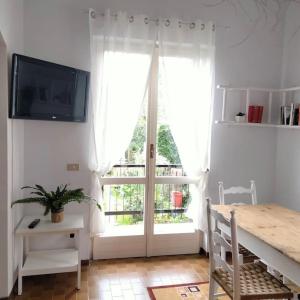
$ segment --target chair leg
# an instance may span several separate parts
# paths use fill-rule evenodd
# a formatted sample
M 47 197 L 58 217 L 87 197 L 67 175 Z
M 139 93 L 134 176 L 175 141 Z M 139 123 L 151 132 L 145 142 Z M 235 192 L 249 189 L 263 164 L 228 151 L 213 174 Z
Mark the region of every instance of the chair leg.
M 245 264 L 244 263 L 244 259 L 242 254 L 240 254 L 238 255 L 239 265 Z
M 209 285 L 209 300 L 213 300 L 215 299 L 215 295 L 217 290 L 217 284 L 213 278 L 211 277 L 210 276 Z

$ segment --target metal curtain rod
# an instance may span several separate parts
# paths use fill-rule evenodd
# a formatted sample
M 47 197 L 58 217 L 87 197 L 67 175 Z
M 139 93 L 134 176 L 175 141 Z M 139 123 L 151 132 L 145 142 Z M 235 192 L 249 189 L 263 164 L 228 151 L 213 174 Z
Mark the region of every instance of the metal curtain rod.
M 195 28 L 195 22 L 189 22 L 179 21 L 180 25 L 186 25 L 190 27 L 191 29 Z M 160 23 L 159 22 L 159 18 L 154 18 L 146 17 L 145 20 L 145 22 L 152 22 L 156 24 Z M 213 24 L 213 30 L 215 30 L 215 28 L 223 28 L 228 29 L 231 27 L 229 26 L 222 26 Z M 97 15 L 101 16 L 105 16 L 105 14 L 103 13 L 98 12 L 94 10 L 94 14 L 92 16 L 94 19 Z M 162 18 L 165 20 L 165 25 L 168 26 L 170 25 L 170 19 L 166 18 Z M 134 16 L 130 16 L 129 19 L 133 21 Z M 117 14 L 111 14 L 112 17 L 117 17 Z M 84 13 L 89 14 L 89 10 L 85 10 Z M 203 31 L 205 24 L 204 25 L 203 23 L 201 28 Z

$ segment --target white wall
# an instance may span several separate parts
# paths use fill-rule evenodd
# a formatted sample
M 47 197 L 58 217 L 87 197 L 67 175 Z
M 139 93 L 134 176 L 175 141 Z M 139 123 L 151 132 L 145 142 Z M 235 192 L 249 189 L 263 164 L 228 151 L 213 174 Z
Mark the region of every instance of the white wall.
M 22 215 L 22 211 L 21 207 L 11 210 L 10 205 L 12 198 L 20 197 L 19 186 L 23 184 L 23 149 L 24 145 L 23 140 L 23 121 L 12 121 L 7 119 L 8 109 L 8 96 L 3 94 L 4 88 L 2 87 L 0 120 L 1 126 L 1 149 L 6 151 L 0 151 L 1 171 L 1 187 L 0 185 L 2 206 L 7 208 L 0 211 L 1 242 L 0 249 L 0 297 L 7 297 L 11 291 L 16 273 L 16 265 L 17 259 L 14 235 L 14 230 Z M 22 52 L 23 46 L 23 0 L 2 0 L 0 3 L 0 30 L 6 43 L 9 56 L 14 51 Z M 4 64 L 1 64 L 2 75 L 7 75 L 8 69 Z M 5 77 L 0 75 L 0 78 L 5 87 L 8 87 Z M 2 168 L 6 165 L 6 171 Z
M 8 149 L 7 145 L 8 137 L 8 125 L 7 119 L 5 113 L 7 110 L 7 100 L 8 96 L 7 81 L 7 50 L 6 45 L 3 38 L 0 33 L 0 102 L 0 141 L 1 139 L 0 148 L 0 193 L 1 197 L 0 208 L 1 223 L 0 230 L 0 235 L 4 242 L 1 246 L 0 265 L 1 276 L 0 279 L 0 292 L 2 296 L 7 295 L 8 283 L 8 270 L 11 269 L 11 262 L 7 259 L 9 251 L 11 253 L 10 245 L 8 245 L 8 232 L 11 220 L 8 216 L 9 181 L 8 180 L 9 176 L 8 175 L 9 171 L 8 160 Z
M 242 11 L 237 12 L 229 5 L 221 5 L 211 9 L 201 4 L 206 1 L 194 0 L 89 0 L 85 1 L 75 0 L 26 0 L 24 18 L 24 50 L 27 55 L 88 70 L 90 62 L 89 53 L 88 15 L 84 11 L 91 7 L 101 12 L 110 7 L 113 11 L 125 10 L 131 13 L 144 13 L 153 17 L 160 16 L 164 17 L 177 16 L 189 21 L 199 17 L 205 20 L 212 20 L 217 24 L 216 39 L 216 83 L 270 87 L 278 86 L 280 82 L 282 47 L 282 35 L 281 26 L 272 32 L 269 25 L 274 21 L 268 18 L 265 28 L 262 20 L 257 26 L 250 38 L 238 47 L 229 47 L 242 39 L 252 30 L 252 25 Z M 87 123 L 80 124 L 34 121 L 26 121 L 24 125 L 25 146 L 25 184 L 41 183 L 51 188 L 61 183 L 67 183 L 89 189 L 88 152 L 88 141 L 89 127 Z M 246 185 L 251 178 L 257 180 L 258 198 L 260 202 L 269 202 L 272 198 L 275 169 L 276 147 L 276 132 L 272 129 L 242 128 L 225 128 L 214 124 L 212 138 L 212 161 L 209 191 L 215 202 L 217 198 L 217 181 L 223 179 L 226 185 L 241 184 Z M 214 110 L 214 119 L 220 118 L 221 110 L 221 92 L 216 91 Z M 88 211 L 86 207 L 74 205 L 66 208 L 66 212 L 81 211 L 85 214 L 86 226 L 88 221 Z M 80 162 L 80 172 L 65 172 L 67 162 Z M 88 234 L 86 230 L 85 238 L 87 243 L 83 243 L 83 258 L 89 257 Z M 247 0 L 242 0 L 254 19 L 257 13 Z M 27 206 L 25 210 L 26 215 L 41 211 L 35 206 Z M 51 243 L 56 247 L 58 240 L 54 239 Z
M 300 147 L 299 130 L 278 130 L 277 145 L 276 170 L 276 194 L 275 198 L 277 202 L 287 207 L 300 211 L 300 179 L 299 175 L 300 163 Z M 283 87 L 300 86 L 300 62 L 299 58 L 300 50 L 300 21 L 299 17 L 300 11 L 300 3 L 292 3 L 286 12 L 284 34 L 284 48 L 282 72 L 282 83 Z M 287 99 L 299 104 L 300 104 L 300 94 L 298 93 L 294 95 L 290 94 Z

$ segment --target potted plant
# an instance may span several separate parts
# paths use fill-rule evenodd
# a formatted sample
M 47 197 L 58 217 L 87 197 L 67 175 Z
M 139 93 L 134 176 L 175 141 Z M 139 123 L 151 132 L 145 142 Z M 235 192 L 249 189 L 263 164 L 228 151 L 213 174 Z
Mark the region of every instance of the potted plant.
M 176 208 L 181 208 L 182 206 L 183 195 L 181 191 L 172 191 L 171 194 L 171 199 L 172 205 Z
M 80 203 L 83 202 L 96 201 L 85 194 L 82 188 L 74 189 L 68 189 L 68 185 L 61 185 L 57 187 L 55 191 L 48 192 L 40 185 L 36 185 L 34 186 L 26 186 L 21 189 L 32 189 L 31 194 L 35 195 L 35 197 L 29 197 L 17 200 L 12 203 L 12 206 L 19 203 L 38 203 L 45 207 L 44 216 L 46 216 L 51 210 L 51 221 L 54 223 L 58 223 L 63 221 L 64 215 L 64 206 L 68 203 L 72 202 L 76 202 Z M 97 207 L 101 210 L 101 206 L 96 202 Z
M 246 117 L 244 113 L 240 112 L 237 114 L 236 113 L 235 120 L 235 121 L 241 123 L 246 121 Z

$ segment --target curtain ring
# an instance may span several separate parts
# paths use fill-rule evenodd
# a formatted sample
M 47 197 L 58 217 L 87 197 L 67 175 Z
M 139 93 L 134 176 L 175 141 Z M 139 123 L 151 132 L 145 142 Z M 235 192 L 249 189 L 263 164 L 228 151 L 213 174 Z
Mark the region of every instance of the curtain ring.
M 216 27 L 214 23 L 212 26 L 212 31 L 215 31 Z
M 95 19 L 96 17 L 96 12 L 93 10 L 91 10 L 90 14 L 91 18 Z
M 178 25 L 180 29 L 182 26 L 182 21 L 178 21 Z
M 205 28 L 205 24 L 201 24 L 201 30 L 204 30 Z
M 167 28 L 170 24 L 170 20 L 168 19 L 166 20 L 165 21 L 165 25 Z
M 132 16 L 129 17 L 129 21 L 130 23 L 134 22 L 134 17 Z
M 146 16 L 144 19 L 144 23 L 147 24 L 149 23 L 149 20 Z
M 196 25 L 193 21 L 192 23 L 189 24 L 189 28 L 192 29 L 194 29 Z

